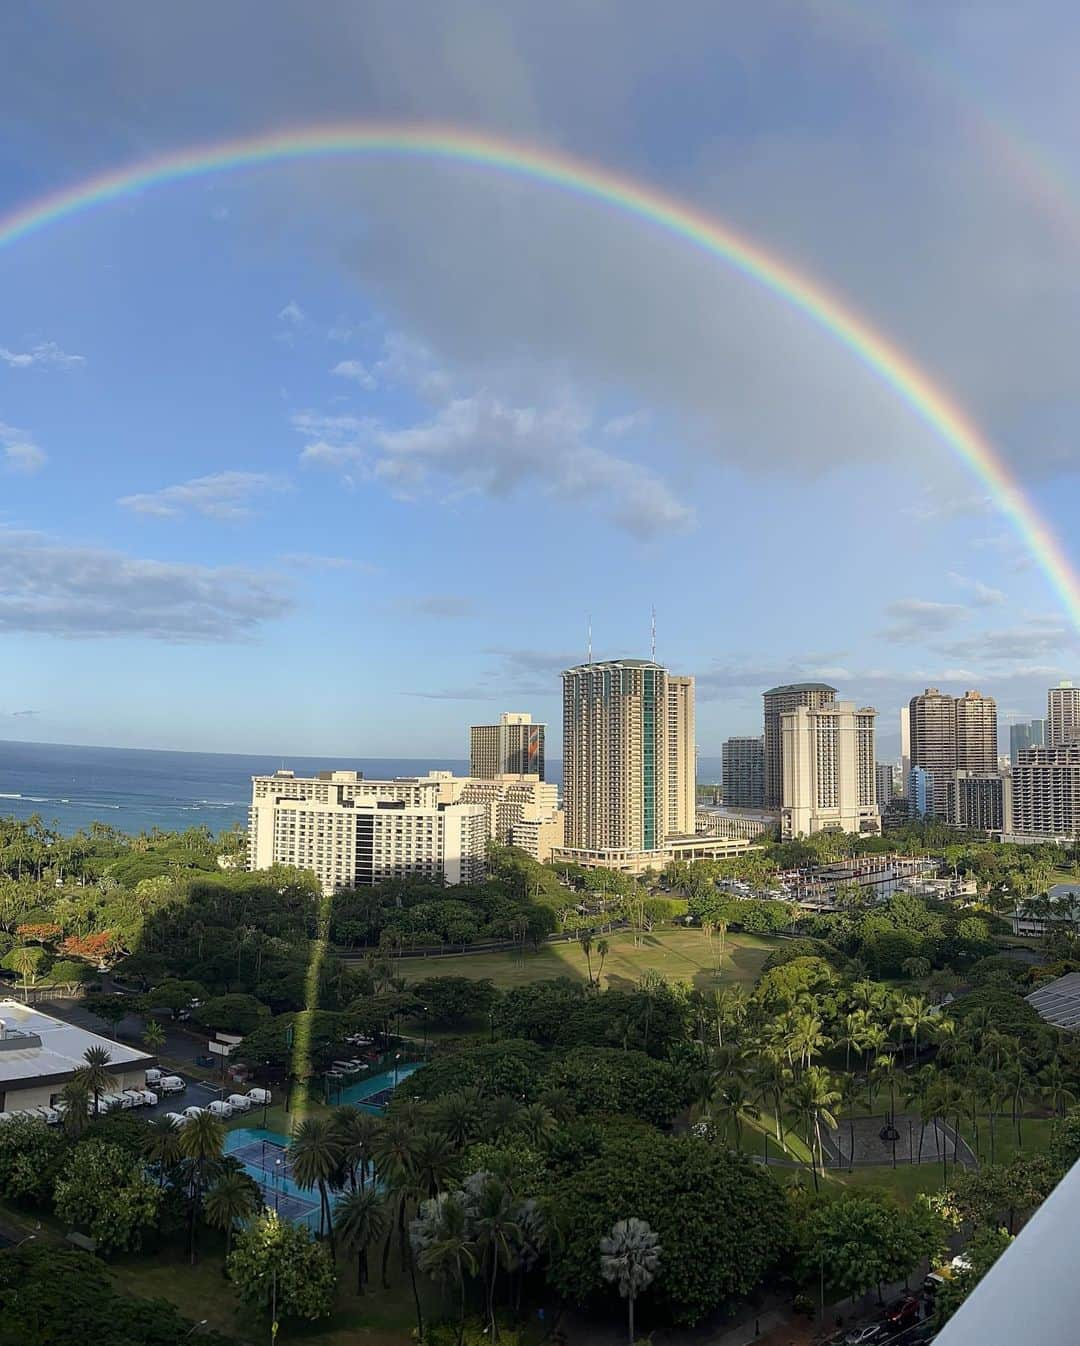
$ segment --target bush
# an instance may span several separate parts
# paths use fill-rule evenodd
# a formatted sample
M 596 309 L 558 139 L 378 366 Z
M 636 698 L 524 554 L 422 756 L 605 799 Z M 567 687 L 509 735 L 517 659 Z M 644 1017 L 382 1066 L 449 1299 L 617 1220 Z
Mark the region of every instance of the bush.
M 49 1197 L 66 1148 L 65 1139 L 58 1129 L 50 1128 L 42 1121 L 25 1118 L 15 1118 L 0 1126 L 0 1196 L 17 1202 L 42 1203 Z
M 573 1050 L 549 1069 L 544 1079 L 544 1087 L 566 1089 L 581 1113 L 626 1114 L 660 1126 L 667 1126 L 690 1101 L 693 1093 L 690 1074 L 667 1062 L 656 1060 L 639 1051 L 626 1051 L 613 1048 L 581 1047 Z
M 532 1101 L 536 1096 L 546 1056 L 539 1046 L 530 1042 L 511 1039 L 490 1044 L 471 1045 L 437 1054 L 431 1062 L 410 1076 L 407 1082 L 409 1096 L 431 1099 L 470 1088 L 476 1088 L 489 1097 L 507 1095 Z
M 69 1154 L 55 1186 L 55 1209 L 60 1218 L 93 1238 L 102 1251 L 140 1248 L 144 1230 L 155 1226 L 162 1197 L 162 1190 L 145 1176 L 142 1166 L 124 1149 L 107 1141 L 94 1139 L 80 1144 Z
M 291 1224 L 269 1210 L 241 1231 L 227 1260 L 228 1273 L 243 1301 L 264 1310 L 270 1310 L 274 1291 L 278 1315 L 311 1319 L 327 1316 L 332 1311 L 336 1287 L 336 1272 L 327 1246 L 316 1241 L 305 1226 Z

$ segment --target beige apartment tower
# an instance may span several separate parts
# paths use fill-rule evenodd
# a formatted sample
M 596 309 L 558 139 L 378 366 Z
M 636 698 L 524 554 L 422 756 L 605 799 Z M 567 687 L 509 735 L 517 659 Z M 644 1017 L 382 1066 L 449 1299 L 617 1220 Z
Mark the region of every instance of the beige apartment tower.
M 1080 687 L 1076 687 L 1071 681 L 1062 681 L 1056 687 L 1048 689 L 1048 708 L 1045 745 L 1049 747 L 1080 742 Z
M 813 710 L 836 702 L 836 689 L 826 684 L 809 682 L 777 686 L 763 693 L 764 713 L 764 808 L 778 810 L 783 802 L 783 761 L 781 739 L 781 716 L 802 706 Z
M 594 851 L 658 851 L 671 834 L 693 834 L 696 785 L 694 753 L 694 679 L 674 676 L 652 660 L 626 659 L 584 664 L 563 672 L 563 781 L 566 847 Z
M 954 698 L 932 686 L 913 698 L 909 704 L 910 767 L 926 770 L 926 812 L 928 816 L 944 820 L 948 817 L 950 793 L 956 767 L 956 715 Z
M 507 712 L 500 715 L 498 724 L 472 726 L 470 732 L 470 777 L 478 779 L 491 779 L 506 775 L 535 775 L 542 781 L 545 776 L 545 725 L 533 722 L 530 713 Z
M 995 699 L 976 690 L 969 690 L 955 700 L 956 748 L 956 769 L 972 773 L 995 774 L 998 769 L 998 736 L 997 707 Z
M 880 813 L 876 802 L 875 735 L 876 710 L 856 707 L 855 702 L 837 702 L 812 709 L 801 705 L 781 716 L 783 776 L 781 816 L 781 835 L 788 839 L 824 831 L 871 833 L 880 832 Z

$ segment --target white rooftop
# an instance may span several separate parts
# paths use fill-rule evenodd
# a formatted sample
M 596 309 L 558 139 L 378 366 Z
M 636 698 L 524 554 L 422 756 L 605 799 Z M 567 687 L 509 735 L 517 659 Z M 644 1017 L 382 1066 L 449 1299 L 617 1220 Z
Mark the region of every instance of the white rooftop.
M 54 1018 L 16 1000 L 0 999 L 0 1018 L 5 1026 L 5 1036 L 0 1039 L 0 1088 L 30 1085 L 39 1080 L 67 1079 L 85 1063 L 84 1054 L 92 1046 L 105 1047 L 110 1053 L 109 1067 L 125 1069 L 152 1065 L 154 1058 L 146 1053 Z M 17 1046 L 21 1035 L 33 1035 L 25 1047 Z

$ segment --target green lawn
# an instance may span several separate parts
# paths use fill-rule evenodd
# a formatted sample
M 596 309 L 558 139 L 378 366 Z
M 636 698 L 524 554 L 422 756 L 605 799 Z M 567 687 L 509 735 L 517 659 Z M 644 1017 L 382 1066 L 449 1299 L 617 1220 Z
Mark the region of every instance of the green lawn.
M 927 1164 L 915 1165 L 898 1163 L 896 1170 L 888 1166 L 857 1167 L 853 1172 L 829 1170 L 827 1175 L 829 1182 L 848 1189 L 884 1191 L 896 1196 L 901 1203 L 910 1204 L 918 1194 L 938 1192 L 943 1183 L 942 1166 L 938 1164 Z
M 775 939 L 747 934 L 727 935 L 719 977 L 716 970 L 718 940 L 710 944 L 700 929 L 667 929 L 642 936 L 636 946 L 632 932 L 619 931 L 606 936 L 610 948 L 600 982 L 605 989 L 636 985 L 643 972 L 654 969 L 671 980 L 689 981 L 699 989 L 735 984 L 752 985 L 769 953 L 778 945 Z M 411 982 L 433 976 L 461 976 L 477 979 L 489 978 L 497 987 L 504 989 L 564 976 L 583 981 L 587 978 L 586 961 L 576 936 L 566 940 L 544 945 L 521 956 L 514 951 L 479 952 L 448 956 L 403 958 L 394 969 Z M 593 942 L 592 964 L 594 976 L 600 963 Z

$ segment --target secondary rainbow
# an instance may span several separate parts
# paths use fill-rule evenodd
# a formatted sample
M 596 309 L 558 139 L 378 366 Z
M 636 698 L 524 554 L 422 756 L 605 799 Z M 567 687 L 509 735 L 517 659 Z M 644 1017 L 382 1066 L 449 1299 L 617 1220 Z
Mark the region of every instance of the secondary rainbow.
M 273 162 L 362 155 L 407 157 L 455 162 L 519 176 L 616 209 L 654 225 L 720 259 L 802 313 L 882 378 L 978 477 L 1002 513 L 1009 519 L 1064 605 L 1074 625 L 1080 630 L 1080 581 L 1058 539 L 1022 491 L 983 434 L 942 388 L 903 351 L 821 284 L 701 210 L 641 182 L 558 152 L 452 127 L 410 124 L 351 123 L 311 127 L 192 147 L 115 170 L 38 199 L 0 218 L 0 246 L 10 244 L 85 210 L 160 185 Z

